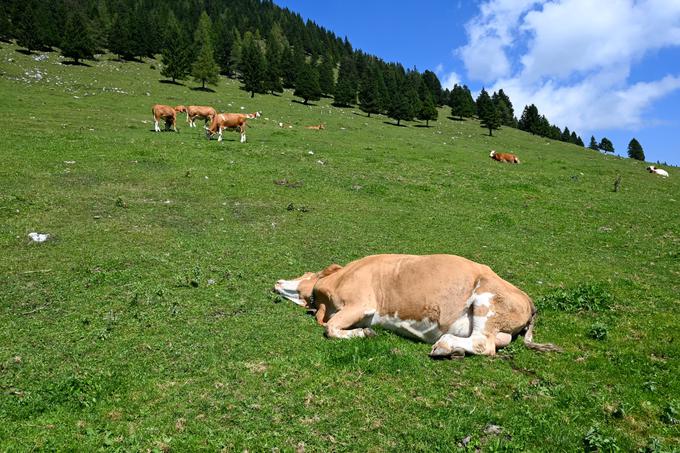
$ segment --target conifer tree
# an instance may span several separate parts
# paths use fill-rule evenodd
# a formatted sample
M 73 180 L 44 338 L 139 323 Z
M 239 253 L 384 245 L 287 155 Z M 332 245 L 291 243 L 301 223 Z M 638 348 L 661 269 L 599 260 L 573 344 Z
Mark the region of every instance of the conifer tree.
M 565 127 L 561 135 L 561 136 L 560 140 L 564 142 L 570 142 L 571 133 L 569 129 L 565 125 Z
M 633 159 L 641 161 L 645 161 L 645 157 L 643 149 L 640 143 L 634 138 L 628 143 L 628 156 Z
M 591 136 L 589 147 L 589 149 L 599 151 L 599 147 L 596 140 L 594 136 Z
M 15 13 L 15 19 L 13 23 L 17 44 L 30 52 L 43 49 L 45 45 L 38 22 L 38 18 L 35 14 L 35 10 L 38 6 L 38 2 L 34 0 L 28 0 L 24 2 L 17 2 Z
M 373 113 L 380 113 L 380 99 L 378 75 L 377 68 L 373 67 L 366 71 L 359 85 L 358 97 L 359 101 L 359 105 L 362 111 L 366 112 L 368 117 Z
M 514 117 L 514 112 L 512 104 L 509 98 L 501 88 L 498 92 L 493 94 L 492 99 L 499 113 L 501 120 L 501 124 L 506 126 L 513 127 L 517 127 L 517 121 Z
M 206 42 L 201 49 L 199 54 L 196 60 L 193 64 L 191 74 L 196 82 L 200 82 L 202 85 L 202 89 L 205 89 L 206 83 L 210 85 L 217 85 L 218 82 L 219 68 L 213 57 L 213 51 L 210 43 Z
M 264 82 L 264 90 L 273 94 L 283 92 L 281 64 L 282 52 L 282 48 L 273 39 L 267 40 L 266 63 Z
M 132 26 L 132 22 L 130 14 L 127 9 L 123 9 L 118 12 L 114 19 L 109 33 L 107 46 L 110 51 L 118 56 L 119 58 L 129 60 L 133 58 L 133 48 L 131 32 Z
M 181 28 L 174 14 L 170 11 L 166 28 L 165 40 L 166 44 L 163 50 L 161 58 L 162 66 L 161 75 L 169 78 L 174 82 L 185 79 L 191 71 L 191 65 L 189 59 L 190 48 L 188 39 L 185 33 Z
M 534 135 L 540 135 L 541 123 L 540 125 L 541 119 L 539 115 L 537 107 L 533 104 L 525 107 L 521 117 L 518 123 L 519 129 L 530 133 Z
M 392 102 L 388 110 L 389 117 L 394 119 L 397 121 L 397 125 L 400 125 L 400 120 L 409 120 L 413 118 L 411 106 L 407 97 L 401 90 L 397 90 L 397 92 L 393 94 Z
M 493 103 L 487 91 L 483 88 L 480 93 L 476 101 L 476 111 L 477 115 L 480 120 L 486 116 L 486 112 L 494 108 Z
M 429 120 L 436 121 L 438 117 L 438 111 L 434 102 L 433 97 L 429 91 L 425 100 L 421 105 L 421 108 L 417 115 L 418 119 L 426 121 L 426 126 L 429 127 Z
M 294 88 L 297 75 L 298 67 L 295 60 L 295 56 L 293 48 L 289 46 L 284 49 L 282 54 L 281 63 L 281 69 L 283 88 Z
M 70 14 L 67 20 L 61 45 L 61 54 L 68 58 L 72 58 L 77 64 L 82 59 L 87 59 L 92 58 L 95 50 L 95 44 L 90 33 L 84 17 L 80 11 L 75 11 Z
M 609 152 L 613 153 L 615 151 L 614 148 L 613 144 L 610 140 L 605 137 L 603 137 L 598 146 L 600 150 L 604 151 L 605 152 Z
M 241 73 L 241 77 L 244 84 L 244 89 L 251 93 L 251 99 L 256 92 L 260 93 L 264 91 L 265 80 L 266 76 L 266 62 L 259 45 L 251 33 L 246 33 L 242 47 L 241 63 L 239 68 Z
M 471 118 L 475 113 L 476 107 L 469 91 L 465 87 L 455 84 L 450 94 L 449 104 L 452 108 L 451 112 L 452 116 L 458 116 L 461 121 L 464 117 Z
M 239 31 L 237 28 L 234 28 L 232 32 L 232 44 L 231 51 L 229 59 L 229 72 L 231 73 L 239 67 L 241 62 L 243 40 Z
M 331 58 L 325 56 L 322 62 L 318 67 L 319 75 L 319 80 L 321 91 L 324 96 L 331 96 L 334 92 L 335 85 L 334 74 L 334 64 Z
M 438 78 L 434 72 L 427 70 L 423 73 L 422 79 L 425 86 L 429 91 L 436 106 L 440 106 L 444 104 L 442 97 L 442 89 L 441 84 Z
M 345 106 L 353 105 L 356 101 L 356 76 L 355 65 L 351 58 L 345 58 L 341 63 L 339 70 L 338 78 L 335 89 L 334 100 L 336 105 Z
M 315 67 L 311 64 L 305 63 L 298 74 L 294 95 L 300 97 L 304 100 L 304 104 L 308 104 L 310 100 L 315 101 L 321 99 L 321 89 L 319 83 L 319 76 Z
M 199 18 L 198 24 L 196 29 L 194 33 L 194 46 L 197 51 L 203 48 L 207 43 L 212 50 L 213 47 L 212 22 L 210 18 L 205 10 L 203 10 Z

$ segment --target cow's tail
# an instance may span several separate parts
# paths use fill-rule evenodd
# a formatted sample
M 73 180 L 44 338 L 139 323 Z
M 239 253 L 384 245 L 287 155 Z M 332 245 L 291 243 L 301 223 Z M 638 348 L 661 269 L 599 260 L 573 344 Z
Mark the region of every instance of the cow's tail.
M 529 323 L 526 328 L 524 335 L 524 345 L 530 349 L 535 350 L 541 352 L 562 352 L 562 349 L 555 345 L 551 343 L 537 343 L 533 342 L 533 330 L 535 322 L 536 312 L 534 312 Z

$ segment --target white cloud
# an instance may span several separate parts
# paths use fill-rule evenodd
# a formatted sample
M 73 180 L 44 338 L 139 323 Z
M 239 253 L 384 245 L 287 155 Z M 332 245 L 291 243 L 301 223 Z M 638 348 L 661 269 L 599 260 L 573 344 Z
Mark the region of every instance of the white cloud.
M 444 75 L 441 83 L 443 88 L 447 88 L 451 90 L 455 84 L 461 84 L 461 80 L 459 75 L 455 72 L 451 72 L 445 75 Z
M 587 0 L 491 0 L 481 5 L 479 15 L 467 24 L 468 43 L 456 51 L 463 61 L 469 78 L 493 86 L 492 90 L 503 89 L 511 98 L 518 117 L 524 106 L 533 103 L 554 124 L 582 132 L 603 128 L 639 128 L 649 121 L 644 116 L 654 101 L 680 88 L 680 71 L 660 79 L 633 83 L 629 80 L 632 68 L 651 52 L 670 46 L 680 46 L 680 0 L 609 0 L 602 2 Z

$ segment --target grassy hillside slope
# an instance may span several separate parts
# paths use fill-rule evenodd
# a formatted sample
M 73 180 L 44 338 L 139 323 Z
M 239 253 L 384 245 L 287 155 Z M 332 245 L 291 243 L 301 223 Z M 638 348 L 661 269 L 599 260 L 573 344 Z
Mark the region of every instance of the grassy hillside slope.
M 87 67 L 61 65 L 56 54 L 25 56 L 4 43 L 0 49 L 0 354 L 0 450 L 67 449 L 177 450 L 434 451 L 466 450 L 505 451 L 567 451 L 585 448 L 671 451 L 680 439 L 680 338 L 680 173 L 672 167 L 667 180 L 646 173 L 644 163 L 610 157 L 505 127 L 490 138 L 477 122 L 448 120 L 448 108 L 429 129 L 418 122 L 395 128 L 387 118 L 330 106 L 328 99 L 309 107 L 293 101 L 292 95 L 251 97 L 224 78 L 213 94 L 161 82 L 156 62 L 120 63 L 104 57 Z M 454 253 L 484 263 L 531 295 L 541 311 L 535 339 L 563 346 L 563 354 L 537 354 L 515 342 L 496 357 L 467 357 L 461 361 L 431 361 L 428 346 L 383 331 L 370 340 L 329 341 L 312 319 L 292 304 L 279 302 L 270 292 L 274 281 L 376 253 Z M 152 133 L 151 108 L 153 103 L 211 105 L 225 111 L 263 111 L 263 118 L 250 121 L 247 144 L 239 144 L 237 133 L 228 133 L 222 143 L 206 140 L 201 128 L 189 129 L 180 115 L 180 133 Z M 502 165 L 488 159 L 490 149 L 518 153 L 522 165 Z M 52 235 L 44 244 L 31 243 L 27 235 L 34 230 Z M 299 127 L 326 122 L 323 132 Z M 612 191 L 616 177 L 622 177 L 621 191 Z M 293 129 L 278 128 L 278 122 L 292 123 Z

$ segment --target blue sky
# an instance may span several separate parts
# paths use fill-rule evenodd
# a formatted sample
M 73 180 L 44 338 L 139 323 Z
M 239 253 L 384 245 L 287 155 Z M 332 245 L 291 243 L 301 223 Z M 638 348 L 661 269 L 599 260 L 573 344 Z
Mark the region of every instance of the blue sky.
M 435 71 L 443 85 L 450 87 L 455 83 L 466 84 L 475 94 L 483 87 L 492 92 L 501 88 L 510 96 L 517 117 L 526 105 L 532 103 L 554 124 L 575 130 L 587 145 L 592 134 L 598 142 L 605 136 L 613 142 L 617 154 L 626 155 L 629 141 L 634 137 L 642 144 L 647 160 L 680 165 L 680 0 L 488 0 L 476 2 L 468 0 L 429 0 L 418 2 L 407 2 L 400 0 L 274 0 L 277 5 L 288 8 L 343 37 L 347 36 L 354 47 L 389 61 L 400 62 L 406 67 Z

